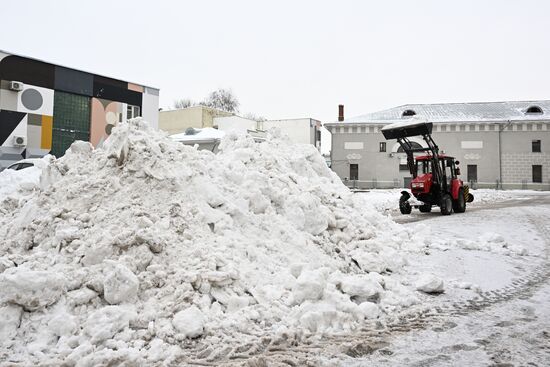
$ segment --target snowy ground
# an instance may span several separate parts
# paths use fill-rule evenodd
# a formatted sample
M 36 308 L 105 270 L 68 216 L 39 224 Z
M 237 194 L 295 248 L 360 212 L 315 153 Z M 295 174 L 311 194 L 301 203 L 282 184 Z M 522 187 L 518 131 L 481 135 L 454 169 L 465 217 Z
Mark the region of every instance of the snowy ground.
M 260 145 L 247 138 L 232 136 L 225 138 L 217 155 L 176 144 L 138 120 L 115 128 L 104 150 L 93 150 L 88 143 L 76 143 L 65 157 L 51 163 L 41 178 L 34 171 L 0 173 L 0 291 L 0 366 L 55 365 L 79 366 L 124 365 L 365 366 L 546 365 L 550 357 L 549 235 L 550 193 L 476 190 L 476 202 L 464 213 L 444 217 L 437 212 L 401 216 L 395 209 L 400 189 L 350 194 L 311 146 L 294 146 L 276 134 Z
M 445 293 L 438 295 L 421 295 L 422 302 L 398 318 L 381 325 L 365 326 L 361 332 L 313 341 L 308 344 L 272 352 L 256 358 L 259 366 L 264 362 L 281 362 L 329 366 L 547 366 L 550 359 L 550 266 L 548 255 L 550 248 L 550 224 L 544 219 L 550 216 L 550 195 L 537 193 L 539 205 L 482 210 L 444 216 L 431 217 L 426 221 L 407 224 L 421 233 L 429 228 L 434 236 L 454 237 L 458 241 L 475 241 L 485 234 L 499 234 L 500 247 L 481 246 L 475 249 L 451 248 L 432 249 L 415 257 L 409 257 L 408 274 L 429 272 L 445 280 Z M 515 251 L 506 251 L 514 246 Z

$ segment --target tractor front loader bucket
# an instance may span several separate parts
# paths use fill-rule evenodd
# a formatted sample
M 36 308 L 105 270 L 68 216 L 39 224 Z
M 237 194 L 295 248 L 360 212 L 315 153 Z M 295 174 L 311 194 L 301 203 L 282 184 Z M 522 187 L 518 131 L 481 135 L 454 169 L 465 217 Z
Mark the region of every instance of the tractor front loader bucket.
M 381 130 L 384 136 L 387 140 L 394 139 L 400 139 L 408 137 L 417 136 L 423 136 L 431 134 L 434 123 L 422 121 L 404 121 L 385 126 Z

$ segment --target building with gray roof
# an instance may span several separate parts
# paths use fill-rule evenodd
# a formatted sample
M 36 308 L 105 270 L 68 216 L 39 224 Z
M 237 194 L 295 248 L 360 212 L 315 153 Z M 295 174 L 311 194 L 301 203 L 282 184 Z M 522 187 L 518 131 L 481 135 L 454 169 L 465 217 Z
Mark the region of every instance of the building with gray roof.
M 410 178 L 405 155 L 396 141 L 386 141 L 380 131 L 384 125 L 408 119 L 418 119 L 434 123 L 433 136 L 441 151 L 458 159 L 462 170 L 461 178 L 475 188 L 482 187 L 513 189 L 535 189 L 550 190 L 550 100 L 535 101 L 431 104 L 409 104 L 355 117 L 344 119 L 342 105 L 339 121 L 324 125 L 332 133 L 331 168 L 350 186 L 360 188 L 376 188 L 407 187 Z M 423 147 L 425 142 L 421 138 L 412 140 Z

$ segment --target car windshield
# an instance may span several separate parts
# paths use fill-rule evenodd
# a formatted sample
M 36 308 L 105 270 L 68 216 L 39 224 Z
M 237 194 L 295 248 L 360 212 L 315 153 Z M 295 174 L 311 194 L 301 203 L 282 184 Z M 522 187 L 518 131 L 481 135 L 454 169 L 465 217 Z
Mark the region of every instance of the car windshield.
M 417 162 L 417 174 L 424 174 L 431 173 L 431 161 L 427 160 L 420 160 L 418 161 Z

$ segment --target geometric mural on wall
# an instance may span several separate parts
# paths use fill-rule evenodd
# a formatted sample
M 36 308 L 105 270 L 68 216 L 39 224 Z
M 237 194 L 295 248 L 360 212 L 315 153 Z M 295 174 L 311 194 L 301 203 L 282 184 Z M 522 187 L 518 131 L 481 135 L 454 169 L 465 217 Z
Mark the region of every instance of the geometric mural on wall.
M 21 124 L 25 124 L 26 113 L 6 110 L 0 110 L 0 127 L 1 125 L 0 134 L 0 145 L 13 145 L 8 139 L 18 127 Z
M 101 146 L 103 142 L 110 134 L 113 127 L 123 119 L 123 111 L 125 104 L 119 102 L 98 98 L 91 98 L 91 111 L 90 134 L 90 141 L 94 147 Z

